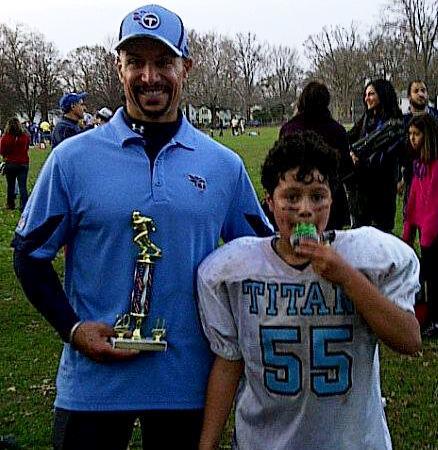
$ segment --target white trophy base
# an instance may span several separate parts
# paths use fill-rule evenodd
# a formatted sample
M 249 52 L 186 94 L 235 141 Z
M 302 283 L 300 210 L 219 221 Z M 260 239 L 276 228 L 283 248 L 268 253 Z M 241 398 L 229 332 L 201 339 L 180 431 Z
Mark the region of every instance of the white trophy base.
M 113 348 L 124 349 L 128 349 L 142 351 L 167 351 L 167 341 L 163 340 L 158 341 L 151 338 L 131 339 L 133 338 L 111 338 L 111 343 Z

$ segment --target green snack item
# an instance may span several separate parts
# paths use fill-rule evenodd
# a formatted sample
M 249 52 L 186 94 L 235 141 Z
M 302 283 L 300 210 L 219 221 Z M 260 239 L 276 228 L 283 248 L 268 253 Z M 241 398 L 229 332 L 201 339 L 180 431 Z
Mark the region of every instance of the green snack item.
M 299 245 L 300 239 L 310 239 L 319 242 L 319 237 L 315 225 L 310 223 L 301 223 L 296 225 L 291 235 L 290 240 L 292 247 Z
M 294 230 L 294 234 L 296 237 L 311 236 L 317 235 L 317 230 L 315 225 L 310 223 L 301 223 L 296 225 Z

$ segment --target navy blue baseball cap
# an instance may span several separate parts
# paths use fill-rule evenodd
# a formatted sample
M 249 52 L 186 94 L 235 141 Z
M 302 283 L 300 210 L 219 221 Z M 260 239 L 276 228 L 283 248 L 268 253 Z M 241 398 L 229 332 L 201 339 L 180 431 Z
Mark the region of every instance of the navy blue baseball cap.
M 59 105 L 64 112 L 69 112 L 72 106 L 73 105 L 80 102 L 82 100 L 87 96 L 87 92 L 77 93 L 73 93 L 75 92 L 71 93 L 67 93 L 62 96 L 59 101 Z
M 152 4 L 141 7 L 130 13 L 124 18 L 120 26 L 119 41 L 115 50 L 119 50 L 125 42 L 135 39 L 142 38 L 149 38 L 159 40 L 165 44 L 177 55 L 184 58 L 189 58 L 189 53 L 187 33 L 181 19 L 178 15 L 167 9 L 158 5 Z

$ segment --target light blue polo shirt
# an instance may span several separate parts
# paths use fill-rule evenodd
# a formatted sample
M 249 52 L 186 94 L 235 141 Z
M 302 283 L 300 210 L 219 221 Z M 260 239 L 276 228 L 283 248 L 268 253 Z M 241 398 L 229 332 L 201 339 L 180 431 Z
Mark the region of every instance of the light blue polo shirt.
M 149 316 L 144 324 L 144 334 L 148 335 L 157 318 L 166 320 L 168 352 L 142 353 L 132 361 L 95 363 L 65 343 L 58 372 L 56 406 L 73 410 L 129 410 L 203 408 L 207 378 L 213 358 L 200 326 L 195 297 L 195 276 L 198 265 L 217 245 L 221 237 L 226 241 L 244 235 L 253 235 L 254 231 L 245 217 L 255 216 L 267 223 L 241 159 L 234 153 L 197 130 L 184 117 L 177 133 L 158 155 L 152 172 L 144 148 L 147 142 L 127 126 L 120 108 L 108 124 L 65 140 L 51 154 L 42 169 L 16 232 L 24 237 L 54 216 L 62 215 L 63 219 L 49 239 L 30 255 L 37 258 L 53 259 L 64 244 L 68 246 L 65 264 L 65 290 L 70 303 L 81 320 L 102 321 L 113 325 L 118 314 L 129 311 L 135 263 L 139 248 L 133 241 L 134 234 L 131 223 L 132 210 L 137 210 L 154 219 L 157 228 L 150 238 L 162 251 L 162 256 L 155 265 Z

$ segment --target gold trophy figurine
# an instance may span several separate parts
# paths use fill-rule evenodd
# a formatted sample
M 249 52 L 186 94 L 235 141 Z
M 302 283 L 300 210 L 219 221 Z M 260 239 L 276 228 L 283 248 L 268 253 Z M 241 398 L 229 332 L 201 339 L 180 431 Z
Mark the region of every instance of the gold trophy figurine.
M 161 257 L 161 250 L 150 239 L 149 234 L 156 229 L 152 218 L 144 216 L 138 211 L 133 211 L 132 216 L 132 225 L 135 232 L 137 232 L 133 240 L 141 248 L 136 261 L 134 280 L 134 285 L 131 297 L 131 311 L 118 317 L 114 328 L 118 336 L 111 340 L 114 348 L 133 349 L 141 351 L 165 351 L 167 348 L 167 343 L 164 339 L 166 332 L 164 320 L 157 319 L 156 325 L 151 331 L 151 337 L 143 337 L 141 333 L 141 328 L 144 320 L 147 316 L 149 311 L 151 290 L 153 273 L 153 267 L 155 260 Z M 131 332 L 131 337 L 126 336 Z

